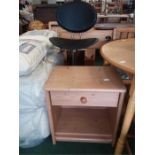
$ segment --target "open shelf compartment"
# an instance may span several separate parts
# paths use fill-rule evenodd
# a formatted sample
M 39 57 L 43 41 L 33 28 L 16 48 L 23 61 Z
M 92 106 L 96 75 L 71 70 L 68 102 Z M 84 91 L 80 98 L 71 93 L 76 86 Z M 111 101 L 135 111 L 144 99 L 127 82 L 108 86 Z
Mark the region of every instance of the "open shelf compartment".
M 111 119 L 112 118 L 117 118 L 112 116 L 111 115 L 111 110 L 113 109 L 116 115 L 116 108 L 104 108 L 105 109 L 99 108 L 67 108 L 55 106 L 55 120 L 56 118 L 55 125 L 55 137 L 57 141 L 70 141 L 89 142 L 105 142 L 110 143 L 112 142 L 115 124 L 115 120 Z

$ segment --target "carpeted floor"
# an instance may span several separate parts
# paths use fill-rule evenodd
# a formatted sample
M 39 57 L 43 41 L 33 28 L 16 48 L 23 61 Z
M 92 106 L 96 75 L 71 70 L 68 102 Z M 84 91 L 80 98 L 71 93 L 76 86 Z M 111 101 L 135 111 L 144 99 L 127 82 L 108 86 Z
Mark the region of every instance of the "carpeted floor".
M 66 154 L 73 155 L 80 155 L 84 154 L 99 155 L 112 155 L 114 150 L 114 149 L 111 144 L 107 144 L 93 143 L 86 143 L 68 142 L 57 142 L 57 144 L 55 145 L 52 144 L 51 136 L 47 137 L 44 142 L 37 146 L 32 148 L 25 148 L 27 149 L 20 148 L 19 151 L 20 155 L 52 155 L 63 154 L 68 155 Z
M 53 145 L 52 143 L 51 136 L 50 136 L 44 140 L 41 144 L 35 147 L 29 148 L 19 148 L 19 155 L 113 155 L 114 151 L 114 146 L 113 148 L 111 144 L 95 143 L 87 143 L 69 142 L 57 142 L 56 145 Z M 133 139 L 130 139 L 128 142 L 131 147 L 132 151 L 133 154 L 134 152 L 134 143 Z M 123 154 L 124 155 L 128 155 L 126 148 L 125 147 Z

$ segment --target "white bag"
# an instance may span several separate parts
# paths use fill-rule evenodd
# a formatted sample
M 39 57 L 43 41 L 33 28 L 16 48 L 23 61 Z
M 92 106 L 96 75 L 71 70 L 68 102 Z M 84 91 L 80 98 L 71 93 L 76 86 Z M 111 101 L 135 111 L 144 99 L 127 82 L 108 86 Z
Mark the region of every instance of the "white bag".
M 58 36 L 57 32 L 50 30 L 32 30 L 34 31 L 29 31 L 25 33 L 20 36 L 20 40 L 23 40 L 28 39 L 40 41 L 44 42 L 48 47 L 52 47 L 54 46 L 49 40 L 49 38 L 53 37 L 57 37 Z
M 44 84 L 53 68 L 53 64 L 43 62 L 36 68 L 37 69 L 30 74 L 32 75 L 22 76 L 19 79 L 19 107 L 19 133 L 20 147 L 26 148 L 27 147 L 32 147 L 42 142 L 46 137 L 50 135 L 50 131 L 49 127 L 47 111 L 45 97 Z
M 47 49 L 45 45 L 43 44 L 45 43 L 33 41 L 29 42 L 27 41 L 23 42 L 25 41 L 20 41 L 19 51 L 20 49 L 19 56 L 19 75 L 22 76 L 20 75 L 25 75 L 29 74 L 35 69 L 45 56 L 47 53 Z
M 53 31 L 45 30 L 33 30 L 35 31 L 30 31 L 20 36 L 19 45 L 19 74 L 20 76 L 25 75 L 27 75 L 31 73 L 38 65 L 46 55 L 49 50 L 51 52 L 56 50 L 59 51 L 59 49 L 52 45 L 49 40 L 50 37 L 57 36 L 57 33 Z

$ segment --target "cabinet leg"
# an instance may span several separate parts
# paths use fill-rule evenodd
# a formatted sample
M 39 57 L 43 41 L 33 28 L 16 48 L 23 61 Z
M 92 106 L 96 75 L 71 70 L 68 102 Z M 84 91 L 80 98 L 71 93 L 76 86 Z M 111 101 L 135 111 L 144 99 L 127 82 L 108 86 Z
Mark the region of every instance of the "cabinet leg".
M 51 133 L 52 140 L 53 144 L 56 144 L 55 135 L 54 136 L 55 131 L 54 127 L 54 123 L 53 118 L 54 120 L 53 114 L 53 110 L 51 106 L 52 102 L 51 101 L 50 92 L 46 92 L 46 96 L 47 106 L 48 112 L 49 122 Z

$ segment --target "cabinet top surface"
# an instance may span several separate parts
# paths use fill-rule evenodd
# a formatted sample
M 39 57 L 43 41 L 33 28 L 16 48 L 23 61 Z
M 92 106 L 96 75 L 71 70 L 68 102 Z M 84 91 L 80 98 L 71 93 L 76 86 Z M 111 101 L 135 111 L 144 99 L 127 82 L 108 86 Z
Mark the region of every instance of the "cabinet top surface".
M 51 73 L 48 79 L 45 84 L 45 90 L 48 91 L 66 90 L 69 91 L 93 91 L 120 92 L 125 92 L 125 88 L 116 72 L 110 67 L 96 66 L 91 67 L 85 66 L 56 66 Z

